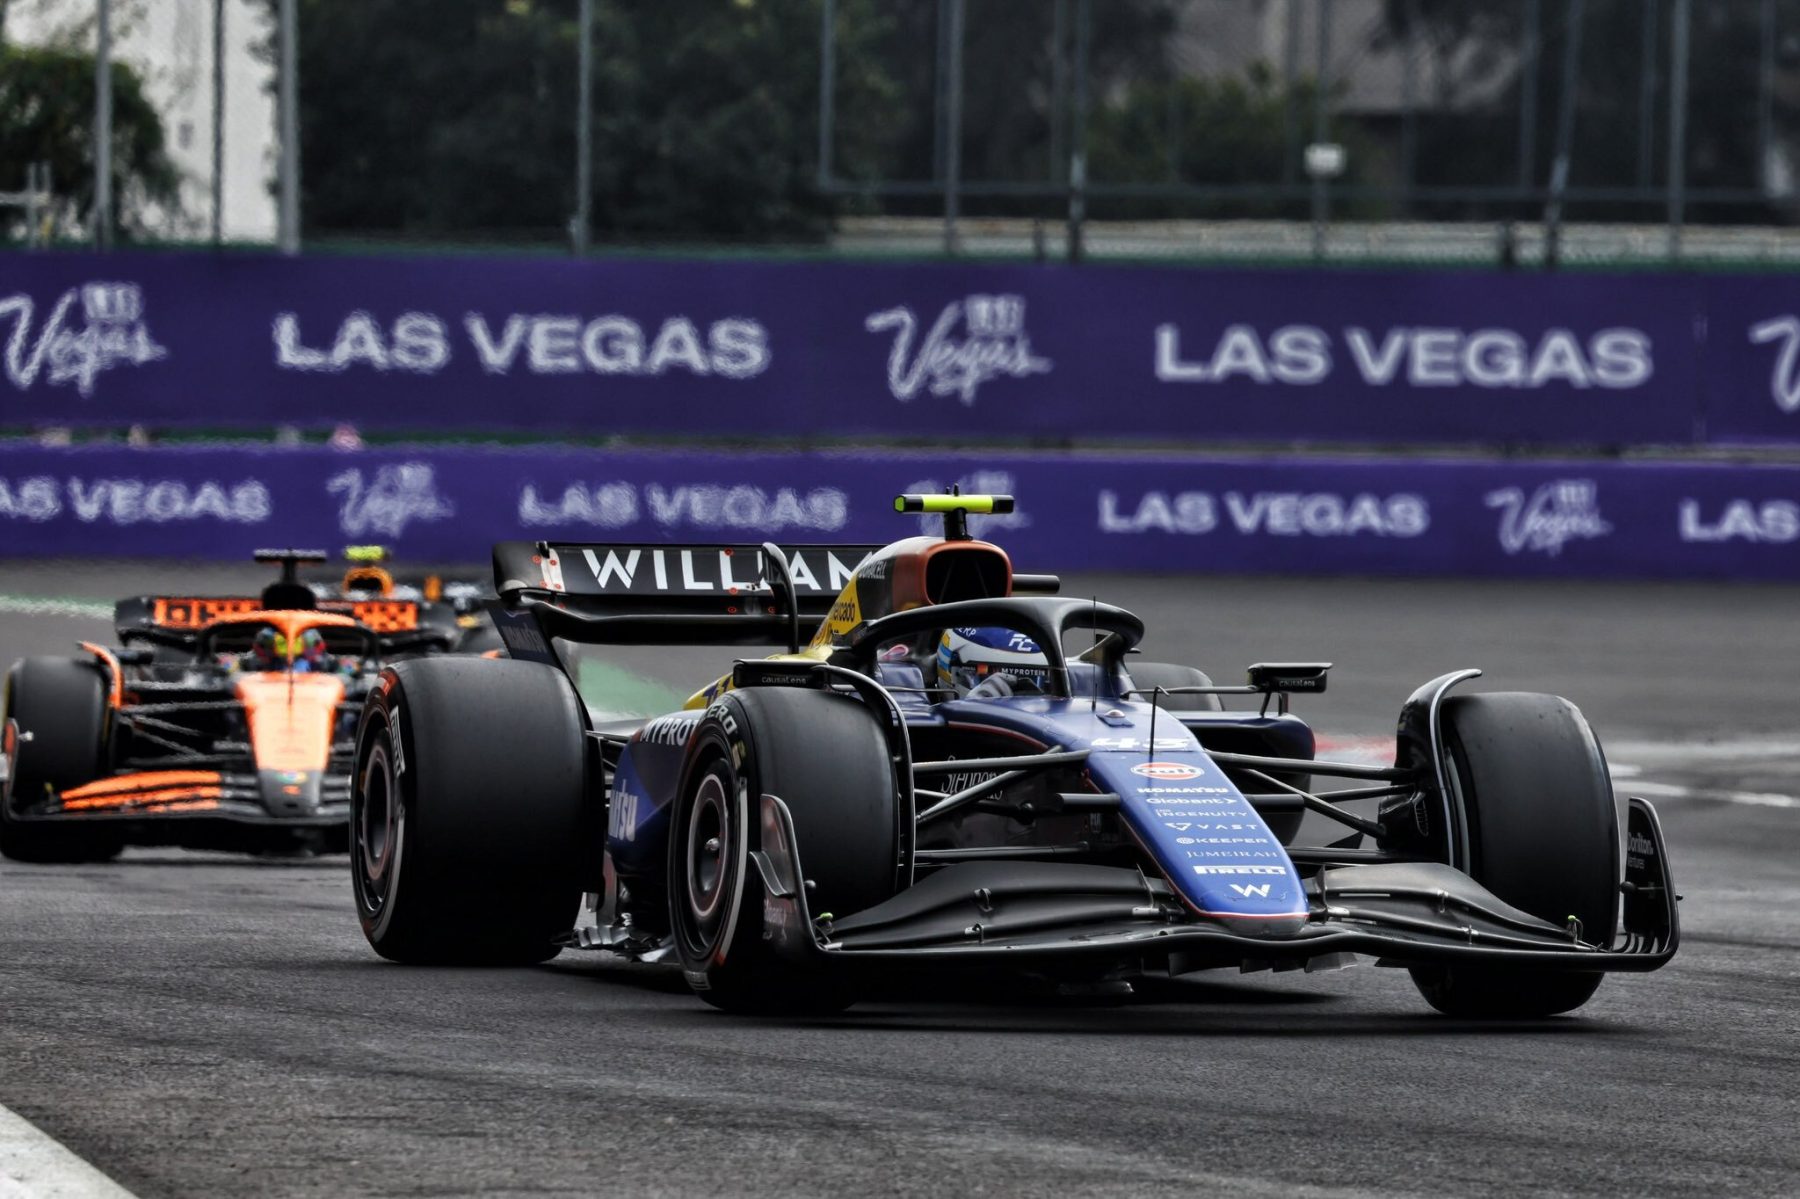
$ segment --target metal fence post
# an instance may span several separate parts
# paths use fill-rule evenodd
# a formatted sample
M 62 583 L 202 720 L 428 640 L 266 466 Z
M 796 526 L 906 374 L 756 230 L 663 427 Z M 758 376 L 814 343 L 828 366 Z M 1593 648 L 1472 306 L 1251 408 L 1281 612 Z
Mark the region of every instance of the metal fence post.
M 833 183 L 832 147 L 835 120 L 836 28 L 836 0 L 824 0 L 822 7 L 820 43 L 820 77 L 818 159 L 817 171 L 818 185 L 822 191 L 829 190 Z
M 591 233 L 592 154 L 592 74 L 593 0 L 580 0 L 578 15 L 578 70 L 577 91 L 575 212 L 571 220 L 572 249 L 575 256 L 584 256 L 589 252 Z
M 1659 0 L 1642 0 L 1643 10 L 1639 104 L 1637 185 L 1648 193 L 1653 185 L 1653 156 L 1655 95 L 1657 84 L 1657 55 Z
M 1759 16 L 1759 51 L 1757 169 L 1757 178 L 1764 191 L 1768 191 L 1768 172 L 1773 144 L 1774 97 L 1776 66 L 1775 61 L 1775 0 L 1761 0 Z
M 1691 0 L 1674 0 L 1671 35 L 1671 107 L 1669 136 L 1667 192 L 1668 256 L 1673 261 L 1678 261 L 1681 254 L 1682 225 L 1684 218 L 1685 161 Z
M 95 61 L 95 107 L 93 129 L 94 200 L 94 239 L 97 249 L 110 248 L 113 228 L 112 145 L 112 97 L 110 0 L 97 0 L 97 45 Z
M 1299 69 L 1299 42 L 1301 27 L 1301 0 L 1286 0 L 1286 18 L 1283 51 L 1283 128 L 1284 143 L 1282 182 L 1291 185 L 1295 180 L 1299 162 L 1299 125 L 1294 101 Z
M 1328 134 L 1328 117 L 1327 104 L 1330 43 L 1330 27 L 1333 10 L 1332 0 L 1317 0 L 1317 24 L 1313 124 L 1313 145 L 1323 144 Z M 1326 229 L 1329 219 L 1329 182 L 1322 171 L 1312 171 L 1312 255 L 1315 263 L 1323 261 L 1325 255 Z
M 1088 79 L 1091 30 L 1091 0 L 1077 0 L 1076 15 L 1074 77 L 1074 101 L 1072 117 L 1067 243 L 1069 262 L 1080 263 L 1085 254 L 1084 233 L 1087 171 Z
M 300 246 L 300 166 L 298 100 L 297 0 L 280 0 L 280 71 L 278 100 L 280 111 L 280 184 L 279 247 L 283 254 L 298 254 Z
M 1406 0 L 1405 10 L 1407 25 L 1406 35 L 1403 41 L 1401 158 L 1402 213 L 1411 216 L 1412 194 L 1416 181 L 1417 135 L 1417 52 L 1419 48 L 1418 30 L 1420 21 L 1418 0 Z
M 965 0 L 949 0 L 949 12 L 944 189 L 944 251 L 948 256 L 958 253 L 960 247 L 958 230 L 963 116 L 963 53 Z
M 1553 270 L 1560 262 L 1563 203 L 1569 180 L 1575 115 L 1579 96 L 1579 62 L 1582 45 L 1585 0 L 1571 0 L 1564 35 L 1564 56 L 1554 156 L 1549 191 L 1544 216 L 1545 238 L 1545 266 Z
M 1066 170 L 1065 135 L 1067 121 L 1069 0 L 1053 0 L 1051 39 L 1051 76 L 1049 106 L 1049 180 L 1053 183 L 1062 181 Z
M 225 0 L 214 0 L 213 14 L 212 131 L 210 195 L 211 205 L 211 241 L 216 246 L 222 244 L 223 171 L 225 76 Z
M 1520 110 L 1518 179 L 1520 188 L 1529 191 L 1536 183 L 1535 169 L 1538 77 L 1541 35 L 1541 13 L 1540 0 L 1527 0 L 1522 33 Z

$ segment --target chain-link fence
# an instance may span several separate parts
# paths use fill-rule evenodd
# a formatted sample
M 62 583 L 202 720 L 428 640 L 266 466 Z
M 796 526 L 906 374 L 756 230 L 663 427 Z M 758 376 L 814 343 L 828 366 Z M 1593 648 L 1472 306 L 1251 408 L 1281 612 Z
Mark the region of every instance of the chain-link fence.
M 116 53 L 138 68 L 183 186 L 136 230 L 141 239 L 206 238 L 219 205 L 251 213 L 223 229 L 297 229 L 309 243 L 578 247 L 739 245 L 861 252 L 1524 262 L 1693 258 L 1800 261 L 1800 242 L 1786 232 L 1800 213 L 1800 0 L 736 0 L 731 4 L 633 5 L 611 0 L 447 0 L 430 6 L 345 4 L 340 0 L 174 0 L 125 25 Z M 298 168 L 281 170 L 283 11 L 294 13 Z M 99 0 L 24 0 L 39 23 L 87 37 Z M 0 188 L 35 197 L 27 167 L 47 154 L 22 143 L 6 161 Z M 92 159 L 56 170 L 57 190 L 91 195 Z M 63 240 L 92 235 L 92 206 L 59 207 Z M 219 128 L 252 131 L 223 149 L 211 144 Z M 0 8 L 11 42 L 30 24 Z

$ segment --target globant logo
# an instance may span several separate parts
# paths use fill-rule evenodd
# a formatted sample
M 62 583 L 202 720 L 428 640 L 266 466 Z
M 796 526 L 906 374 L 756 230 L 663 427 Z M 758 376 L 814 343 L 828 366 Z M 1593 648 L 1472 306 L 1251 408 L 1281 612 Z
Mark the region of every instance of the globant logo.
M 1528 498 L 1522 488 L 1510 487 L 1487 493 L 1486 506 L 1503 510 L 1498 532 L 1499 543 L 1508 556 L 1524 552 L 1539 552 L 1555 558 L 1569 541 L 1606 538 L 1614 529 L 1603 517 L 1598 506 L 1598 484 L 1588 479 L 1566 479 L 1544 483 Z
M 868 315 L 864 327 L 872 333 L 894 332 L 886 371 L 890 392 L 896 399 L 907 402 L 926 390 L 937 396 L 957 395 L 964 405 L 972 405 L 981 384 L 1002 377 L 1021 378 L 1050 372 L 1054 363 L 1034 355 L 1024 327 L 1026 303 L 1021 296 L 973 294 L 945 306 L 914 352 L 919 321 L 912 308 L 901 306 Z

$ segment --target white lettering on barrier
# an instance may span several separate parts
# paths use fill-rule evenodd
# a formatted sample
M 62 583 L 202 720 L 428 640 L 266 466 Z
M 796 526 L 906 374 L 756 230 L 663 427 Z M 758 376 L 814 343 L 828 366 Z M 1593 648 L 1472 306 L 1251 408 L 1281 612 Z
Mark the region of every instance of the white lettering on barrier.
M 1522 488 L 1510 487 L 1490 492 L 1485 498 L 1487 506 L 1504 510 L 1498 530 L 1499 544 L 1509 556 L 1525 551 L 1540 552 L 1555 557 L 1569 541 L 1607 537 L 1614 529 L 1600 514 L 1597 483 L 1587 479 L 1563 479 L 1541 484 L 1528 499 Z
M 1054 363 L 1033 354 L 1024 326 L 1025 300 L 1017 295 L 973 295 L 946 304 L 918 347 L 916 354 L 912 352 L 919 321 L 912 308 L 900 306 L 869 314 L 863 326 L 872 333 L 894 332 L 886 372 L 891 394 L 900 401 L 909 401 L 925 390 L 936 396 L 956 395 L 964 405 L 972 405 L 981 384 L 1000 377 L 1022 378 L 1051 372 Z M 954 335 L 960 326 L 966 337 L 959 341 Z
M 1679 534 L 1682 541 L 1688 543 L 1717 543 L 1741 540 L 1754 543 L 1787 544 L 1800 538 L 1800 503 L 1788 500 L 1770 500 L 1759 503 L 1741 498 L 1727 501 L 1716 517 L 1708 518 L 1700 500 L 1685 497 L 1679 504 Z
M 44 522 L 68 513 L 83 523 L 121 526 L 170 523 L 210 519 L 237 524 L 265 523 L 274 511 L 268 487 L 256 479 L 227 484 L 212 480 L 149 479 L 129 477 L 86 478 L 75 476 L 60 480 L 50 476 L 35 476 L 15 481 L 0 477 L 0 518 Z
M 1109 489 L 1098 492 L 1098 527 L 1103 533 L 1118 534 L 1157 532 L 1203 535 L 1221 527 L 1221 513 L 1231 529 L 1244 536 L 1336 537 L 1363 535 L 1408 538 L 1420 536 L 1430 528 L 1430 508 L 1426 498 L 1405 492 L 1392 495 L 1282 492 L 1226 492 L 1221 495 L 1200 491 L 1169 493 L 1155 490 L 1144 492 L 1134 504 L 1122 503 L 1119 494 Z
M 1800 411 L 1800 319 L 1791 314 L 1759 322 L 1749 330 L 1748 338 L 1753 344 L 1779 343 L 1778 353 L 1771 370 L 1770 387 L 1771 397 L 1779 410 L 1788 414 Z
M 1652 338 L 1642 330 L 1616 327 L 1600 330 L 1584 341 L 1570 329 L 1550 328 L 1532 342 L 1514 329 L 1397 327 L 1377 332 L 1353 326 L 1343 329 L 1343 341 L 1361 381 L 1374 388 L 1399 384 L 1419 388 L 1460 387 L 1536 389 L 1558 381 L 1576 388 L 1631 389 L 1649 382 L 1654 373 Z M 1275 329 L 1266 340 L 1252 325 L 1227 325 L 1203 359 L 1184 359 L 1179 325 L 1165 322 L 1154 331 L 1154 372 L 1159 382 L 1220 383 L 1240 379 L 1259 384 L 1310 386 L 1328 381 L 1335 367 L 1330 333 L 1314 326 L 1290 325 Z
M 476 311 L 463 315 L 463 330 L 484 373 L 505 376 L 517 367 L 532 375 L 592 373 L 655 376 L 674 370 L 733 379 L 751 378 L 767 370 L 772 357 L 767 330 L 756 320 L 735 316 L 710 323 L 704 334 L 688 317 L 677 315 L 663 320 L 653 339 L 646 339 L 644 327 L 629 317 L 612 313 L 589 320 L 573 314 L 511 314 L 494 321 Z M 405 312 L 387 328 L 370 312 L 357 309 L 340 320 L 329 348 L 307 344 L 297 313 L 278 312 L 271 327 L 277 368 L 308 372 L 339 373 L 355 367 L 422 374 L 436 374 L 454 358 L 449 326 L 443 318 L 430 312 Z
M 825 487 L 803 491 L 793 488 L 767 489 L 751 485 L 677 485 L 647 484 L 640 488 L 625 481 L 593 485 L 579 482 L 566 485 L 559 496 L 528 483 L 521 488 L 517 510 L 520 523 L 527 527 L 551 527 L 574 524 L 616 529 L 634 524 L 647 514 L 652 523 L 665 530 L 740 530 L 772 534 L 790 529 L 825 533 L 843 529 L 849 518 L 849 497 L 843 489 Z
M 56 300 L 34 339 L 31 328 L 36 306 L 32 297 L 22 293 L 0 298 L 0 323 L 10 316 L 15 321 L 4 351 L 5 375 L 13 387 L 22 391 L 32 387 L 41 372 L 50 386 L 73 382 L 80 396 L 92 397 L 99 374 L 121 366 L 139 366 L 168 357 L 168 351 L 152 339 L 145 319 L 142 288 L 135 283 L 94 281 L 67 290 Z M 78 328 L 70 322 L 70 312 L 79 296 L 85 323 Z
M 454 515 L 454 506 L 436 489 L 434 468 L 430 463 L 420 461 L 380 466 L 367 480 L 360 468 L 347 469 L 331 477 L 325 484 L 326 493 L 339 497 L 339 528 L 347 536 L 358 537 L 372 533 L 399 538 L 410 521 L 439 521 Z

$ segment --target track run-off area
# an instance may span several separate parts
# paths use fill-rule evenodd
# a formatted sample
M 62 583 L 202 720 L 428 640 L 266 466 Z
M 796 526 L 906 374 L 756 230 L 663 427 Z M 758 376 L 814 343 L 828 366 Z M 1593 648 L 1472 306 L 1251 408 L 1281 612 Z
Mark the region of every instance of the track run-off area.
M 1364 967 L 1317 975 L 1210 973 L 1112 1005 L 931 990 L 865 1003 L 840 1018 L 794 1022 L 731 1018 L 700 1004 L 671 972 L 574 952 L 527 971 L 415 970 L 380 962 L 357 931 L 345 858 L 264 859 L 137 849 L 110 866 L 0 866 L 0 1104 L 134 1195 L 781 1194 L 1695 1195 L 1800 1194 L 1800 586 L 1111 577 L 1068 578 L 1065 593 L 1097 595 L 1147 619 L 1146 657 L 1192 663 L 1231 683 L 1251 661 L 1334 661 L 1329 693 L 1296 701 L 1334 755 L 1381 755 L 1402 700 L 1422 681 L 1459 666 L 1484 668 L 1478 689 L 1554 691 L 1580 704 L 1606 746 L 1618 788 L 1659 805 L 1684 903 L 1682 952 L 1658 974 L 1612 977 L 1576 1016 L 1516 1024 L 1459 1023 L 1432 1014 L 1402 972 Z M 111 599 L 154 589 L 221 592 L 260 585 L 260 568 L 138 562 L 0 564 L 0 662 L 108 639 Z M 591 703 L 625 709 L 668 703 L 726 668 L 731 651 L 633 649 L 610 652 L 582 671 Z M 51 1169 L 65 1194 L 98 1194 L 96 1176 L 62 1173 L 13 1122 L 0 1121 L 0 1196 L 31 1193 L 29 1169 Z

